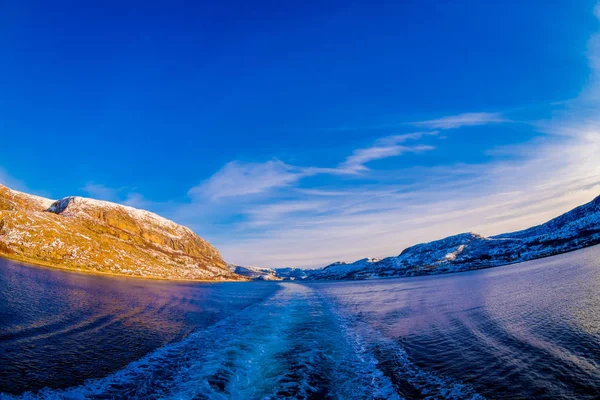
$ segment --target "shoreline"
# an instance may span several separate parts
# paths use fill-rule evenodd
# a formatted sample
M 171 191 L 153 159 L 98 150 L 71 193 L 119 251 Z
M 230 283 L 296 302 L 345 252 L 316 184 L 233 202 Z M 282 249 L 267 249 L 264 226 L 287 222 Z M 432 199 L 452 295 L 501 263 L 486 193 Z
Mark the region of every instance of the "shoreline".
M 447 276 L 458 274 L 463 274 L 511 266 L 537 261 L 548 258 L 561 256 L 562 255 L 587 249 L 596 246 L 600 246 L 600 243 L 599 243 L 579 248 L 567 250 L 567 251 L 554 254 L 546 255 L 526 260 L 517 261 L 493 266 L 485 266 L 478 268 L 456 271 L 447 271 L 436 273 L 411 275 L 407 276 L 389 276 L 366 279 L 319 279 L 309 280 L 311 279 L 300 280 L 298 281 L 311 283 L 344 282 L 370 282 L 386 280 L 403 279 L 422 278 L 426 277 Z
M 31 267 L 45 268 L 86 275 L 109 277 L 127 278 L 163 282 L 190 283 L 239 283 L 250 282 L 252 281 L 247 279 L 241 280 L 235 280 L 231 279 L 219 280 L 189 279 L 179 278 L 172 278 L 150 277 L 103 272 L 71 268 L 58 265 L 52 263 L 9 254 L 4 253 L 0 253 L 0 258 L 21 263 Z
M 249 278 L 238 280 L 227 279 L 223 280 L 210 280 L 194 279 L 172 278 L 150 277 L 101 272 L 89 270 L 78 269 L 61 266 L 47 262 L 4 253 L 0 253 L 0 259 L 4 259 L 19 262 L 29 266 L 52 269 L 67 272 L 89 275 L 109 277 L 126 278 L 165 282 L 188 283 L 228 283 L 260 282 L 263 280 L 254 280 Z M 434 276 L 444 276 L 498 268 L 508 266 L 535 261 L 538 260 L 562 255 L 600 245 L 600 243 L 594 243 L 589 245 L 564 251 L 557 253 L 544 255 L 526 260 L 521 260 L 493 266 L 487 266 L 459 271 L 448 271 L 426 274 L 422 274 L 407 276 L 396 276 L 380 277 L 368 279 L 309 279 L 289 280 L 283 279 L 272 282 L 305 282 L 309 283 L 326 282 L 351 282 L 374 281 L 425 277 Z

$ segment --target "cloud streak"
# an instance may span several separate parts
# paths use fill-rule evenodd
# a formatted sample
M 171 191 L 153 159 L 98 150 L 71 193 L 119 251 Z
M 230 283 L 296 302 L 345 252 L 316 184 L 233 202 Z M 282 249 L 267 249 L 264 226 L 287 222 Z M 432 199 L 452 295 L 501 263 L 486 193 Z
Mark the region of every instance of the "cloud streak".
M 378 139 L 372 147 L 357 149 L 343 163 L 338 166 L 339 170 L 344 173 L 356 173 L 363 172 L 368 170 L 367 163 L 378 160 L 397 156 L 408 153 L 419 153 L 432 150 L 436 147 L 428 145 L 417 145 L 411 146 L 403 145 L 402 143 L 419 139 L 425 136 L 434 136 L 438 134 L 437 130 L 430 132 L 419 132 L 397 135 L 392 135 Z
M 500 113 L 496 112 L 492 113 L 488 112 L 471 112 L 448 116 L 435 119 L 419 121 L 399 122 L 365 125 L 346 125 L 334 128 L 330 128 L 325 131 L 332 132 L 357 131 L 400 129 L 409 126 L 418 127 L 435 130 L 454 129 L 471 126 L 485 125 L 495 123 L 499 123 L 512 122 Z
M 487 235 L 525 228 L 545 221 L 591 199 L 600 193 L 600 63 L 600 35 L 590 39 L 588 56 L 591 73 L 589 84 L 576 99 L 564 102 L 551 119 L 530 123 L 538 132 L 532 140 L 503 147 L 492 147 L 481 150 L 485 156 L 472 163 L 441 160 L 438 164 L 416 163 L 413 167 L 385 168 L 375 161 L 406 155 L 446 154 L 463 150 L 452 141 L 453 130 L 500 123 L 507 130 L 515 128 L 504 114 L 490 112 L 470 112 L 420 121 L 357 127 L 343 127 L 335 130 L 397 129 L 397 134 L 384 136 L 362 147 L 358 145 L 330 166 L 297 166 L 275 159 L 261 163 L 233 161 L 189 191 L 189 202 L 164 207 L 166 214 L 177 221 L 190 226 L 217 246 L 227 261 L 243 265 L 312 267 L 325 265 L 333 261 L 397 255 L 407 246 L 466 231 L 474 231 Z M 402 132 L 417 127 L 419 132 Z M 447 130 L 448 140 L 440 140 Z M 595 11 L 600 19 L 600 7 Z
M 390 146 L 376 146 L 368 148 L 355 150 L 351 156 L 343 163 L 339 167 L 341 171 L 346 172 L 354 173 L 368 170 L 366 164 L 373 161 L 397 156 L 408 153 L 418 153 L 434 149 L 434 146 L 424 146 L 426 145 L 416 146 L 388 145 Z
M 353 260 L 365 257 L 381 257 L 399 254 L 406 246 L 466 231 L 474 231 L 487 235 L 520 229 L 543 222 L 591 199 L 600 194 L 600 163 L 596 160 L 600 150 L 600 131 L 597 116 L 600 106 L 589 100 L 594 98 L 589 88 L 552 119 L 538 125 L 539 135 L 533 140 L 502 149 L 490 149 L 495 156 L 488 162 L 473 164 L 450 164 L 432 167 L 412 167 L 393 171 L 403 180 L 385 179 L 372 183 L 357 182 L 349 186 L 315 187 L 290 187 L 296 194 L 268 199 L 270 204 L 249 204 L 245 211 L 245 218 L 235 224 L 235 240 L 215 241 L 226 257 L 236 262 L 273 267 L 291 265 L 306 267 L 322 266 L 337 260 Z M 369 174 L 367 164 L 372 161 L 404 154 L 407 147 L 416 148 L 422 144 L 408 144 L 425 137 L 419 134 L 385 137 L 376 141 L 373 146 L 356 150 L 335 169 L 360 171 Z M 422 126 L 442 130 L 506 121 L 498 114 L 465 113 L 460 116 L 424 121 Z
M 430 129 L 455 129 L 465 127 L 491 124 L 494 123 L 510 122 L 499 113 L 492 113 L 481 112 L 477 113 L 465 113 L 458 115 L 423 121 L 410 123 L 417 127 L 422 127 Z
M 336 167 L 327 168 L 319 167 L 303 167 L 290 165 L 276 159 L 261 163 L 245 163 L 238 161 L 229 162 L 220 170 L 205 181 L 189 190 L 188 194 L 196 200 L 204 198 L 214 201 L 230 198 L 263 194 L 279 188 L 283 188 L 291 186 L 304 178 L 319 175 L 338 175 L 355 174 L 369 170 L 365 165 L 373 161 L 393 157 L 408 153 L 419 153 L 434 149 L 434 146 L 422 145 L 405 146 L 400 144 L 408 141 L 415 140 L 427 136 L 436 136 L 438 131 L 420 132 L 389 136 L 378 139 L 373 146 L 354 150 L 352 154 Z M 88 184 L 86 189 L 95 192 L 100 196 L 112 195 L 103 185 Z
M 191 189 L 188 193 L 194 198 L 207 198 L 214 201 L 222 198 L 242 196 L 259 194 L 270 190 L 276 188 L 288 186 L 311 173 L 303 170 L 297 167 L 292 166 L 278 160 L 273 160 L 263 163 L 243 163 L 238 161 L 234 161 L 229 163 L 203 183 Z

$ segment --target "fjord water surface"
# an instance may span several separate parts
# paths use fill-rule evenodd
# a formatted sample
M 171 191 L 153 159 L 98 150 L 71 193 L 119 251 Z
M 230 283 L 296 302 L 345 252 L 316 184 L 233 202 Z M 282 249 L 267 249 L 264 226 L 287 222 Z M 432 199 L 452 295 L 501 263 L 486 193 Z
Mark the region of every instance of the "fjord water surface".
M 600 246 L 522 264 L 460 274 L 360 282 L 182 284 L 89 276 L 25 266 L 0 260 L 0 384 L 0 397 L 51 398 L 126 398 L 221 399 L 310 398 L 353 399 L 490 398 L 591 399 L 600 397 Z

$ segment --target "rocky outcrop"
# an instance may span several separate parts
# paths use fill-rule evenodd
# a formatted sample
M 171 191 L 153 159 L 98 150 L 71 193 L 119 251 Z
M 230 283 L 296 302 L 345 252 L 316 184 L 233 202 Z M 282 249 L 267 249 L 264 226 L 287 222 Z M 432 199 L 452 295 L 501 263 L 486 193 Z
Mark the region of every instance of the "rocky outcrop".
M 122 275 L 149 278 L 198 280 L 241 280 L 245 279 L 229 270 L 216 249 L 187 228 L 149 212 L 112 203 L 79 197 L 69 197 L 55 201 L 15 191 L 0 185 L 0 220 L 5 221 L 0 236 L 0 255 L 38 264 L 87 272 Z

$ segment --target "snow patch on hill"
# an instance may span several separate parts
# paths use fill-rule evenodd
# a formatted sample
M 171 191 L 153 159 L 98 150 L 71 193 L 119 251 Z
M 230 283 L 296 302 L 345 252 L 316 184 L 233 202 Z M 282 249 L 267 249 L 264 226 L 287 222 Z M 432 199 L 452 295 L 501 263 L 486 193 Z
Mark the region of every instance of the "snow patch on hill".
M 96 213 L 100 210 L 119 210 L 125 213 L 131 218 L 147 226 L 168 230 L 171 236 L 176 238 L 180 238 L 193 233 L 190 229 L 151 212 L 115 203 L 99 200 L 75 196 L 70 196 L 53 202 L 47 209 L 47 211 L 66 216 L 92 212 Z
M 0 255 L 34 263 L 87 272 L 126 275 L 150 278 L 175 279 L 204 279 L 208 280 L 243 279 L 229 271 L 217 250 L 189 229 L 150 212 L 108 202 L 79 197 L 68 197 L 55 201 L 15 191 L 0 184 Z
M 276 281 L 280 281 L 284 278 L 279 277 L 274 269 L 269 268 L 265 268 L 250 266 L 242 266 L 228 265 L 230 271 L 242 276 L 255 280 Z

